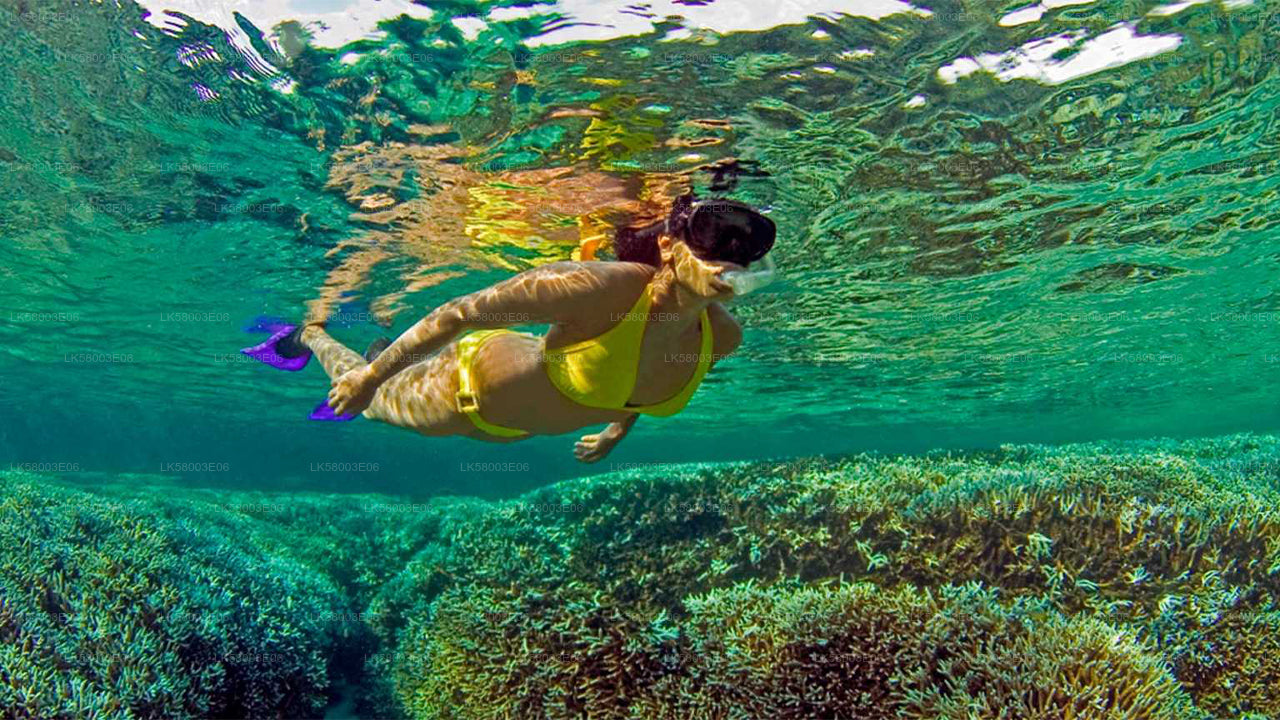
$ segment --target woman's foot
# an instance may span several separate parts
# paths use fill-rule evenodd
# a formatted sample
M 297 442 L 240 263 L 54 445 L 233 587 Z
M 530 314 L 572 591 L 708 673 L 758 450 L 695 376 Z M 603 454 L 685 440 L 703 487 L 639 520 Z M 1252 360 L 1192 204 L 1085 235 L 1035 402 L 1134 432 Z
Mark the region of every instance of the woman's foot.
M 274 332 L 272 336 L 259 345 L 243 349 L 242 353 L 274 368 L 294 372 L 304 369 L 312 354 L 310 348 L 302 341 L 303 328 L 280 321 L 260 322 L 248 330 L 252 332 Z
M 296 358 L 311 353 L 310 349 L 302 340 L 303 332 L 307 326 L 299 326 L 287 335 L 276 342 L 275 350 L 278 355 L 284 358 Z

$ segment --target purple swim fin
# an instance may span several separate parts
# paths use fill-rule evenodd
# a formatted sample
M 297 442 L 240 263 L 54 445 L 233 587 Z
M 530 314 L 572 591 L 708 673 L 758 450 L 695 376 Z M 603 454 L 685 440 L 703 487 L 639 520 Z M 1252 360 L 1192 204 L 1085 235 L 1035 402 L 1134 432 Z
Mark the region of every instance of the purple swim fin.
M 242 353 L 277 369 L 294 372 L 304 368 L 312 355 L 312 351 L 300 342 L 300 326 L 276 323 L 260 322 L 247 330 L 251 332 L 274 332 L 272 336 L 263 343 L 249 348 L 241 349 Z
M 353 421 L 358 416 L 349 414 L 339 415 L 335 414 L 326 401 L 324 401 L 314 409 L 309 418 L 311 420 L 318 421 L 341 422 Z

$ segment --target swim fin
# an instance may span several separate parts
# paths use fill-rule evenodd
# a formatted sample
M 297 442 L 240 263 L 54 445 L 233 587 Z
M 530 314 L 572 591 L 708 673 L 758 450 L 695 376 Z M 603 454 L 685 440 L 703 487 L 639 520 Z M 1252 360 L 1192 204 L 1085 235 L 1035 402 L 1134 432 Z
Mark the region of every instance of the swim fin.
M 321 402 L 312 412 L 309 417 L 310 420 L 332 422 L 344 422 L 351 421 L 357 418 L 357 415 L 351 414 L 338 415 L 329 407 L 327 400 Z
M 311 351 L 301 340 L 302 326 L 264 319 L 245 330 L 249 332 L 272 332 L 271 337 L 263 343 L 249 348 L 241 349 L 242 353 L 277 369 L 293 372 L 300 371 L 305 367 L 312 355 Z

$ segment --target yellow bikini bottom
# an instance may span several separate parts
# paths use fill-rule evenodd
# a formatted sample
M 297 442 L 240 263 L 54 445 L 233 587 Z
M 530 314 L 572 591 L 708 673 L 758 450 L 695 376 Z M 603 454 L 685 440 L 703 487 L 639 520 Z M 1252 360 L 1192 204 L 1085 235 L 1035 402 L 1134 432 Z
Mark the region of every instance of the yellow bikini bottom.
M 505 333 L 520 334 L 508 329 L 493 329 L 470 332 L 458 341 L 458 366 L 459 388 L 456 394 L 457 410 L 466 415 L 475 426 L 482 431 L 497 437 L 511 438 L 527 436 L 529 432 L 501 426 L 488 422 L 482 418 L 476 394 L 478 390 L 472 370 L 475 355 L 486 340 Z

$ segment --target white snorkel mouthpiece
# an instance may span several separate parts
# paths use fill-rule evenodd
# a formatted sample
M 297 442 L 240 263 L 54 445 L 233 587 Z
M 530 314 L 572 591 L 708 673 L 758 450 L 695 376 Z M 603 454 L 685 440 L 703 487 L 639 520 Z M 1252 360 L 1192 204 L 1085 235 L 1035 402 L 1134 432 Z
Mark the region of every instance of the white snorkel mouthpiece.
M 761 260 L 750 264 L 746 270 L 725 272 L 721 277 L 726 283 L 732 287 L 736 296 L 746 295 L 766 286 L 773 282 L 777 275 L 776 266 L 770 254 L 766 254 Z

